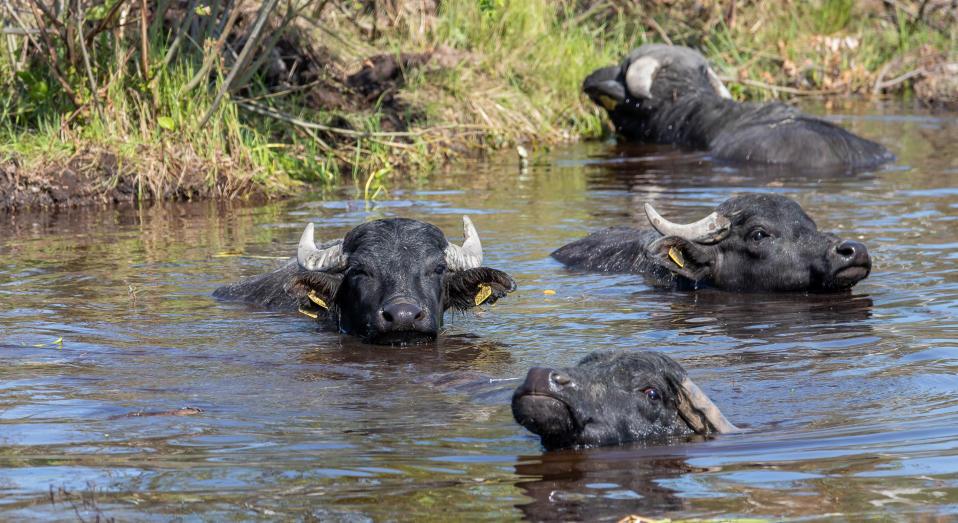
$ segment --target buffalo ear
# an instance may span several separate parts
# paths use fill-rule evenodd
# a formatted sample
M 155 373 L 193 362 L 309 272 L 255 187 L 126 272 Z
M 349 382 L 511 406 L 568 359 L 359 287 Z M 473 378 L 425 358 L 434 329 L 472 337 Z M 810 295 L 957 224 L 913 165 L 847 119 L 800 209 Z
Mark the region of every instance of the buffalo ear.
M 319 307 L 328 310 L 332 305 L 343 277 L 342 274 L 313 271 L 296 273 L 289 281 L 286 286 L 287 293 L 297 298 L 301 306 L 309 309 Z
M 713 256 L 711 251 L 677 236 L 665 236 L 652 242 L 647 248 L 647 254 L 652 263 L 660 268 L 682 276 L 694 282 L 699 282 L 707 279 L 712 275 Z
M 516 285 L 513 279 L 503 271 L 484 267 L 480 267 L 451 273 L 444 280 L 444 291 L 443 310 L 453 308 L 463 311 L 483 303 L 491 304 L 516 289 Z

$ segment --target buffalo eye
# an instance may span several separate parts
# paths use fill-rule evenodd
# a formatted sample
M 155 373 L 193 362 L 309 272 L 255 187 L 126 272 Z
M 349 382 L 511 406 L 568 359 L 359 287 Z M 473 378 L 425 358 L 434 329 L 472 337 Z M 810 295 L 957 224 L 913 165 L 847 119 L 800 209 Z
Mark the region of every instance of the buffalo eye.
M 357 266 L 350 267 L 349 272 L 351 276 L 363 276 L 369 274 L 365 271 L 364 267 L 360 266 L 357 265 Z
M 661 396 L 657 390 L 650 387 L 643 390 L 643 392 L 649 400 L 654 401 L 659 401 L 661 398 Z
M 770 236 L 765 230 L 758 229 L 751 232 L 748 237 L 748 240 L 754 242 L 758 242 Z
M 441 274 L 446 270 L 446 266 L 444 264 L 440 264 L 435 267 L 434 272 L 437 274 Z

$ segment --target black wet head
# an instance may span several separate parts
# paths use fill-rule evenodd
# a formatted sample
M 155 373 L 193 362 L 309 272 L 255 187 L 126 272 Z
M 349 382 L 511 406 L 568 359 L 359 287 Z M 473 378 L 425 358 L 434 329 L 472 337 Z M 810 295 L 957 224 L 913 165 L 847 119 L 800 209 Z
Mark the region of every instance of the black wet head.
M 675 236 L 665 236 L 650 243 L 647 252 L 654 263 L 689 280 L 717 288 L 736 291 L 830 291 L 848 289 L 869 274 L 872 264 L 866 248 L 862 243 L 843 240 L 833 233 L 818 231 L 815 223 L 796 202 L 784 196 L 773 194 L 747 194 L 732 197 L 717 207 L 716 212 L 731 222 L 729 234 L 716 244 L 704 244 Z
M 669 436 L 691 434 L 695 431 L 679 412 L 683 383 L 687 378 L 684 368 L 667 356 L 653 352 L 595 352 L 585 357 L 574 367 L 562 369 L 534 368 L 530 370 L 525 381 L 514 393 L 511 407 L 516 421 L 540 437 L 545 448 L 588 447 L 658 439 Z
M 318 298 L 337 313 L 340 330 L 378 344 L 406 344 L 427 342 L 435 339 L 442 324 L 444 310 L 453 307 L 464 310 L 476 305 L 476 297 L 485 287 L 489 290 L 484 302 L 492 303 L 515 288 L 514 282 L 503 272 L 483 267 L 453 271 L 447 264 L 447 239 L 439 228 L 426 222 L 404 218 L 390 218 L 365 223 L 351 230 L 343 239 L 342 250 L 348 261 L 345 268 L 332 272 L 309 271 L 299 277 L 298 290 L 307 297 Z
M 442 278 L 446 269 L 444 251 L 448 242 L 440 229 L 432 224 L 405 218 L 392 218 L 365 223 L 353 229 L 344 237 L 343 252 L 349 259 L 335 301 L 340 311 L 340 325 L 342 330 L 362 336 L 376 343 L 415 343 L 435 339 L 442 321 Z

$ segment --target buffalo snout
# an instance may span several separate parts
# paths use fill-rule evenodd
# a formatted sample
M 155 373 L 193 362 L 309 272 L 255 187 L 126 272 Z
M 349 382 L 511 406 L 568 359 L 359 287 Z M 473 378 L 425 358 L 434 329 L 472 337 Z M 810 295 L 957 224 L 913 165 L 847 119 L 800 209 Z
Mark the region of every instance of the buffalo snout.
M 385 306 L 380 312 L 384 325 L 388 329 L 402 330 L 415 328 L 424 318 L 424 310 L 416 304 L 407 302 L 397 302 Z
M 564 374 L 556 370 L 542 367 L 534 367 L 528 371 L 526 379 L 521 388 L 523 394 L 554 394 L 560 391 L 567 386 L 572 385 L 572 380 Z
M 860 242 L 850 241 L 844 241 L 834 249 L 840 258 L 846 261 L 848 265 L 863 266 L 871 267 L 871 261 L 866 246 Z
M 568 446 L 572 443 L 570 438 L 579 431 L 573 414 L 565 400 L 560 397 L 562 389 L 574 386 L 574 382 L 566 375 L 554 369 L 535 367 L 529 370 L 525 380 L 514 393 L 512 403 L 513 415 L 520 424 L 532 432 L 541 436 L 547 445 L 558 447 Z
M 832 263 L 831 288 L 848 288 L 869 275 L 871 268 L 871 259 L 865 245 L 859 242 L 851 241 L 843 241 L 834 247 L 831 253 Z

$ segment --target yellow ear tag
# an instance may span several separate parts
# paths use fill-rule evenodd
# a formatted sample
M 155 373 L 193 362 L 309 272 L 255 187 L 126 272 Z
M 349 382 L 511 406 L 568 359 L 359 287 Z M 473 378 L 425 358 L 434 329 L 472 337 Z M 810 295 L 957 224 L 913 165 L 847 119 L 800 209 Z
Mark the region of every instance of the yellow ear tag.
M 668 254 L 672 261 L 681 268 L 684 267 L 685 263 L 684 259 L 680 250 L 674 247 L 670 247 Z
M 311 291 L 308 297 L 313 303 L 319 306 L 324 309 L 328 310 L 329 309 L 325 302 L 321 299 L 315 295 L 315 291 Z
M 315 314 L 307 311 L 302 308 L 299 308 L 299 312 L 314 319 L 318 319 L 318 314 Z
M 609 111 L 613 111 L 617 105 L 617 101 L 610 97 L 606 95 L 600 95 L 599 98 L 600 103 Z
M 490 286 L 485 284 L 479 284 L 479 290 L 475 298 L 475 305 L 477 306 L 484 302 L 487 298 L 491 295 L 492 291 Z

